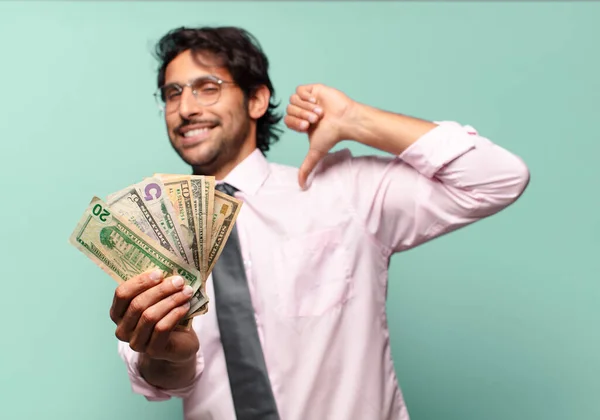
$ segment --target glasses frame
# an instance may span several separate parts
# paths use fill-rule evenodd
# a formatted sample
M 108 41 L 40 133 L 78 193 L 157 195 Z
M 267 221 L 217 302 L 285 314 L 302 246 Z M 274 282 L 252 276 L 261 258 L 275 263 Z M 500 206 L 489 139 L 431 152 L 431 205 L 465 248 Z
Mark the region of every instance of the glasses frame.
M 165 84 L 157 88 L 153 95 L 159 109 L 162 113 L 166 113 L 166 105 L 161 98 L 161 92 L 165 87 L 170 86 L 176 87 L 178 90 L 178 94 L 181 95 L 186 87 L 190 88 L 194 97 L 199 105 L 204 106 L 209 106 L 213 105 L 219 101 L 221 96 L 223 86 L 229 84 L 235 85 L 235 81 L 224 80 L 214 75 L 205 75 L 196 78 L 184 84 L 174 83 Z M 214 101 L 208 103 L 200 101 L 197 90 L 193 89 L 193 85 L 200 80 L 206 80 L 215 83 L 219 86 L 219 90 L 218 95 Z M 180 100 L 177 109 L 168 113 L 174 112 L 180 107 L 181 103 Z

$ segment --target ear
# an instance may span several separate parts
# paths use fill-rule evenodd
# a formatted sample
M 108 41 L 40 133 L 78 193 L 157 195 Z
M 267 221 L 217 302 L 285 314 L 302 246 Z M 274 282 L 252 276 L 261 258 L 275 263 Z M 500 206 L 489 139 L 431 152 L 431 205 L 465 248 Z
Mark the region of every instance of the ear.
M 267 87 L 262 85 L 256 89 L 253 94 L 250 98 L 248 105 L 248 110 L 249 116 L 253 119 L 258 119 L 264 115 L 267 111 L 270 99 L 270 93 Z

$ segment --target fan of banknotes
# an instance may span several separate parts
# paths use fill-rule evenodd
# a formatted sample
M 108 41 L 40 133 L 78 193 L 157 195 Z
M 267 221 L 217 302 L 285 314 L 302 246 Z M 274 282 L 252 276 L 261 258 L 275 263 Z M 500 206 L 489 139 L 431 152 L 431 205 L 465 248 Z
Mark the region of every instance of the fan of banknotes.
M 208 309 L 208 299 L 205 289 L 205 282 L 218 259 L 238 216 L 242 202 L 215 189 L 215 178 L 210 176 L 156 174 L 140 182 L 107 196 L 105 200 L 94 196 L 70 237 L 69 242 L 82 252 L 119 283 L 125 282 L 132 277 L 154 268 L 160 268 L 165 276 L 180 275 L 194 290 L 189 311 L 179 325 L 189 329 L 193 317 L 206 313 Z

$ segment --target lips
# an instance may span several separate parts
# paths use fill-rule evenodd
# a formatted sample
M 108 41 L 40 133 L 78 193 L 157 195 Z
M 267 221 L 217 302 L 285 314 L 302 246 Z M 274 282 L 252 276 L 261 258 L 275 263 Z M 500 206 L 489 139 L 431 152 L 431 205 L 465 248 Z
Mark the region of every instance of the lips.
M 217 126 L 215 125 L 209 125 L 204 124 L 200 125 L 192 125 L 186 126 L 180 129 L 179 133 L 182 138 L 182 147 L 191 147 L 196 145 L 207 139 L 210 135 L 211 131 Z

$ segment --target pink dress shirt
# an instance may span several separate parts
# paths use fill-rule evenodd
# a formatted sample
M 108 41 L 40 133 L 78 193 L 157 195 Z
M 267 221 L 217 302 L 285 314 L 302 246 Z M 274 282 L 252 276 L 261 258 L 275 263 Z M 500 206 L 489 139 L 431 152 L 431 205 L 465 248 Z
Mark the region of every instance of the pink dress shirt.
M 244 202 L 237 222 L 242 251 L 266 363 L 282 420 L 408 420 L 409 416 L 396 375 L 391 354 L 385 307 L 389 259 L 395 253 L 406 250 L 500 211 L 518 198 L 529 183 L 529 172 L 521 159 L 481 136 L 471 127 L 446 120 L 423 136 L 399 156 L 353 157 L 347 149 L 330 154 L 318 166 L 308 190 L 302 191 L 297 184 L 297 169 L 268 162 L 257 149 L 224 179 L 241 191 L 236 196 Z M 154 402 L 181 396 L 186 420 L 231 420 L 235 419 L 214 304 L 206 315 L 195 318 L 193 326 L 200 340 L 196 381 L 186 389 L 160 390 L 143 381 L 136 366 L 137 355 L 126 343 L 118 342 L 119 353 L 126 364 L 133 391 Z M 210 298 L 215 299 L 210 276 L 206 285 Z

